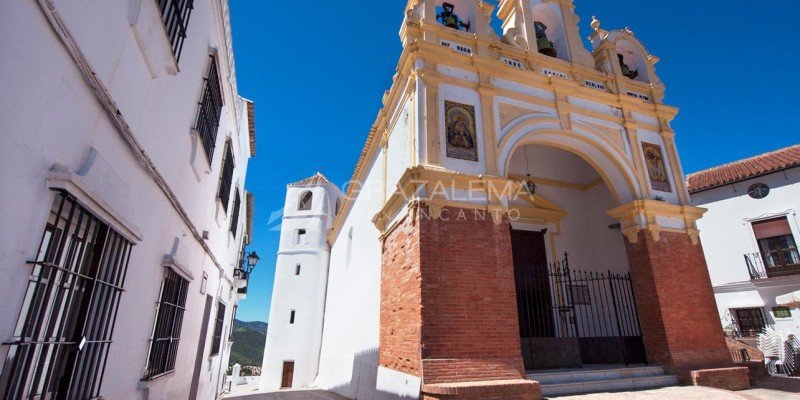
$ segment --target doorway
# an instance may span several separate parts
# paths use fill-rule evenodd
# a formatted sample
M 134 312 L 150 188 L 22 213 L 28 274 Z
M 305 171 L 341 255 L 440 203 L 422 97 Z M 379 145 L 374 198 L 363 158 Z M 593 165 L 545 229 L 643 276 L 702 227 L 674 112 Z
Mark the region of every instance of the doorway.
M 283 366 L 281 384 L 281 389 L 288 389 L 292 388 L 294 368 L 294 361 L 284 361 Z
M 511 234 L 514 269 L 515 273 L 515 284 L 517 295 L 517 305 L 520 327 L 520 334 L 522 338 L 539 337 L 555 337 L 555 327 L 552 318 L 552 298 L 548 280 L 547 259 L 545 244 L 545 236 L 543 232 L 512 230 Z

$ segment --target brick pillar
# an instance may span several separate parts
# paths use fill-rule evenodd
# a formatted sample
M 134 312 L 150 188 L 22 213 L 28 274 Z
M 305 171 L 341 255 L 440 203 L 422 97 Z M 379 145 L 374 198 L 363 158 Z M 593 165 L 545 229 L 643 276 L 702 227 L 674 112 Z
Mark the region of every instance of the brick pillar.
M 445 207 L 438 218 L 434 218 L 426 205 L 420 205 L 417 213 L 411 213 L 385 237 L 382 264 L 380 362 L 384 367 L 423 377 L 423 399 L 487 399 L 532 400 L 541 398 L 538 382 L 526 381 L 521 354 L 509 223 L 505 218 L 497 225 L 490 214 L 479 211 Z
M 646 231 L 640 230 L 636 244 L 626 240 L 626 246 L 648 361 L 652 364 L 664 366 L 669 372 L 678 374 L 682 381 L 688 382 L 691 370 L 726 367 L 733 365 L 726 343 L 718 315 L 712 287 L 701 244 L 693 244 L 687 234 L 661 231 L 658 242 Z
M 419 224 L 418 217 L 412 213 L 406 216 L 386 237 L 383 244 L 381 280 L 380 328 L 379 362 L 383 367 L 421 377 L 421 285 L 419 241 Z

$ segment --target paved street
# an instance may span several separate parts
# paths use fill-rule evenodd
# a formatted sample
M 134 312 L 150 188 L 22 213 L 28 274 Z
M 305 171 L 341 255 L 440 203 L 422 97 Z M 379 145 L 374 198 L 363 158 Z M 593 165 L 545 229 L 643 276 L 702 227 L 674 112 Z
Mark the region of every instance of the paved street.
M 733 392 L 716 389 L 700 387 L 674 387 L 638 392 L 606 393 L 550 398 L 556 400 L 789 400 L 800 399 L 800 379 L 780 378 L 764 378 L 752 389 L 740 392 Z M 266 393 L 244 394 L 252 390 L 247 390 L 224 397 L 228 399 L 247 400 L 348 400 L 344 397 L 331 393 L 317 390 L 309 391 L 285 391 L 277 393 Z
M 318 390 L 300 390 L 296 391 L 283 391 L 275 393 L 267 393 L 245 394 L 238 392 L 232 395 L 224 396 L 225 399 L 248 400 L 349 400 L 346 398 L 329 392 Z

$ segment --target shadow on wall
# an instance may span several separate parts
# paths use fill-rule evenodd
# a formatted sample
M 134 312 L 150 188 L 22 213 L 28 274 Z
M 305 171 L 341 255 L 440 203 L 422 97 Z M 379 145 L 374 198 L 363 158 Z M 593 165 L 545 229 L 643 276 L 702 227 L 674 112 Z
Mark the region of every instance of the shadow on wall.
M 419 397 L 406 396 L 377 389 L 377 380 L 379 361 L 378 349 L 374 348 L 355 354 L 353 363 L 352 374 L 349 384 L 335 386 L 327 389 L 331 391 L 351 399 L 366 400 L 389 400 L 412 399 L 418 399 Z

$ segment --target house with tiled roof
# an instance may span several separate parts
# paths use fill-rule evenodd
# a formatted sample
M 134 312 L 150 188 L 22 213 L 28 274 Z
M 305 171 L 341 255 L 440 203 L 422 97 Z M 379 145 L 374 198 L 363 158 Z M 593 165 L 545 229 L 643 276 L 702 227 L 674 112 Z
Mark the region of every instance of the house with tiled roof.
M 800 297 L 800 259 L 797 246 L 800 236 L 800 219 L 797 214 L 800 209 L 800 144 L 726 164 L 688 175 L 687 184 L 694 205 L 709 209 L 698 224 L 722 324 L 728 334 L 747 340 L 765 331 L 787 338 L 789 334 L 800 335 L 800 312 L 798 301 Z

